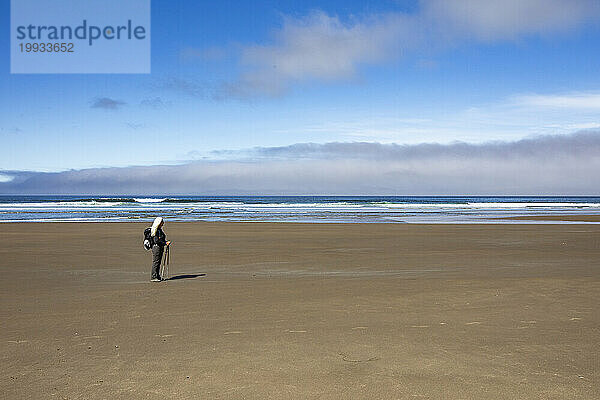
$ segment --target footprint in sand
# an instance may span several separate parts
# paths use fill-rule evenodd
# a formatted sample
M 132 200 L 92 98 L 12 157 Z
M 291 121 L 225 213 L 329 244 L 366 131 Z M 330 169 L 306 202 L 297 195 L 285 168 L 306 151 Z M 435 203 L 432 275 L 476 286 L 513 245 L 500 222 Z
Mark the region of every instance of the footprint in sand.
M 376 356 L 364 359 L 357 358 L 353 358 L 344 353 L 341 352 L 337 354 L 342 357 L 343 362 L 344 361 L 354 363 L 358 363 L 376 361 L 380 358 Z

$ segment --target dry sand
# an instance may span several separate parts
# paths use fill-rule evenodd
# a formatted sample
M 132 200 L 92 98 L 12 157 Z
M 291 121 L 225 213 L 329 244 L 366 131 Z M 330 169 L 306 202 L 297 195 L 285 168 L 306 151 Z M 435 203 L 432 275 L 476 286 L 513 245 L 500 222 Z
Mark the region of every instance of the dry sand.
M 14 399 L 434 399 L 600 399 L 600 225 L 453 225 L 210 223 L 166 223 L 165 232 L 173 242 L 171 272 L 175 279 L 155 284 L 149 282 L 150 254 L 141 248 L 142 223 L 62 224 L 21 223 L 0 225 L 3 246 L 0 250 L 0 343 L 1 398 Z

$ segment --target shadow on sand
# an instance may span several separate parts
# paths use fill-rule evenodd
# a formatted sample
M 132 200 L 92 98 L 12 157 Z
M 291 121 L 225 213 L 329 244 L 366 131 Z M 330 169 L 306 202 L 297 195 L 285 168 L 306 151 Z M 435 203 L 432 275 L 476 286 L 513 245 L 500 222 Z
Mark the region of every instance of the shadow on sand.
M 167 279 L 164 280 L 168 281 L 185 279 L 192 279 L 200 277 L 206 276 L 206 273 L 199 273 L 197 274 L 185 274 L 177 275 L 170 277 Z

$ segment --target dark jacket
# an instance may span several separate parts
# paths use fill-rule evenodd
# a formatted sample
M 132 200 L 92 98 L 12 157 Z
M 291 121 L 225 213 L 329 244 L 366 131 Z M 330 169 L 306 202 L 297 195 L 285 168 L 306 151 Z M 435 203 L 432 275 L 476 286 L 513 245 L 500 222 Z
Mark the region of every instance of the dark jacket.
M 163 232 L 161 228 L 158 228 L 156 234 L 153 238 L 154 245 L 159 245 L 157 246 L 164 247 L 166 244 L 166 236 L 164 232 Z

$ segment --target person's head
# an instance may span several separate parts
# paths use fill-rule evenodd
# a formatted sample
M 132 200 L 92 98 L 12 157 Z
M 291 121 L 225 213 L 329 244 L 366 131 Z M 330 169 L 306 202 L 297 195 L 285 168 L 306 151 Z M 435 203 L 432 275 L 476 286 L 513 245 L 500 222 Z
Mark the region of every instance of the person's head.
M 151 236 L 155 236 L 158 229 L 162 227 L 164 225 L 164 221 L 162 217 L 156 217 L 152 225 L 151 232 Z

